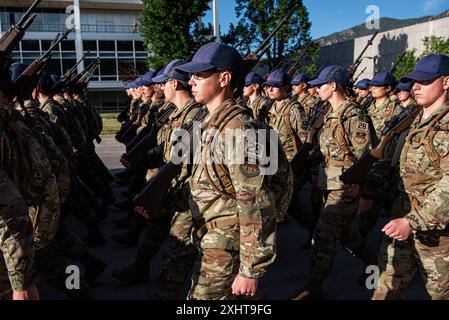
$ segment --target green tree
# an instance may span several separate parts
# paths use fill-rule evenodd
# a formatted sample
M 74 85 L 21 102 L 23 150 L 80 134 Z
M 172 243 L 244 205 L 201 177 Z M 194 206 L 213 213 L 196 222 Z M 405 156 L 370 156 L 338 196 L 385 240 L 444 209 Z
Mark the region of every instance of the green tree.
M 412 71 L 417 63 L 421 58 L 430 54 L 444 54 L 449 55 L 449 38 L 438 37 L 434 36 L 427 36 L 422 39 L 425 49 L 421 55 L 422 56 L 417 56 L 416 49 L 409 50 L 405 55 L 402 61 L 398 65 L 394 75 L 399 78 L 408 73 Z
M 402 60 L 398 64 L 394 73 L 394 76 L 398 79 L 406 74 L 411 72 L 414 68 L 417 62 L 418 62 L 418 58 L 416 56 L 416 49 L 413 49 L 406 52 Z M 399 55 L 395 58 L 398 59 L 400 55 Z
M 267 64 L 271 70 L 283 61 L 287 62 L 294 63 L 295 57 L 297 58 L 305 44 L 311 41 L 310 30 L 311 25 L 306 7 L 303 4 L 302 0 L 236 0 L 236 13 L 239 20 L 237 25 L 231 25 L 228 34 L 223 37 L 223 41 L 232 45 L 236 45 L 241 39 L 246 39 L 239 49 L 243 52 L 249 53 L 257 47 L 263 41 L 286 14 L 296 5 L 297 9 L 289 21 L 276 34 L 270 42 L 270 48 L 267 53 L 262 64 Z M 311 50 L 313 53 L 317 50 Z
M 423 56 L 425 56 L 431 54 L 442 54 L 449 55 L 449 38 L 444 39 L 443 37 L 430 36 L 430 37 L 426 36 L 423 40 L 425 47 L 426 48 L 423 54 Z
M 206 27 L 199 25 L 198 20 L 209 8 L 209 0 L 143 0 L 144 7 L 140 19 L 141 31 L 145 46 L 148 48 L 149 54 L 148 62 L 150 67 L 155 68 L 162 67 L 173 59 L 180 58 L 186 59 L 204 43 L 211 41 L 211 37 L 206 36 L 211 34 L 211 26 Z

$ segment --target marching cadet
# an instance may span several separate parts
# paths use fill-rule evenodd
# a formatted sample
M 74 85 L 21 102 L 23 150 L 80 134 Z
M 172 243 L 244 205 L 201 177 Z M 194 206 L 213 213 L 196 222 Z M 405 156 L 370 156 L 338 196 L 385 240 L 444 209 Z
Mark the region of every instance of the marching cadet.
M 267 80 L 264 84 L 268 91 L 269 97 L 275 102 L 270 110 L 268 118 L 268 125 L 277 131 L 284 151 L 289 161 L 293 158 L 298 151 L 300 147 L 307 137 L 307 132 L 308 126 L 307 117 L 304 108 L 300 105 L 298 101 L 289 96 L 290 81 L 287 73 L 281 70 L 276 70 L 269 74 Z M 293 191 L 292 200 L 288 211 L 298 222 L 305 226 L 308 214 L 301 203 L 299 195 L 299 191 L 304 181 L 303 177 L 295 177 Z
M 362 236 L 366 237 L 375 226 L 382 210 L 389 211 L 392 199 L 390 191 L 391 186 L 389 177 L 391 173 L 391 169 L 388 154 L 392 152 L 394 148 L 394 141 L 391 141 L 385 152 L 385 159 L 376 162 L 373 167 L 369 176 L 365 181 L 365 186 L 360 196 L 360 218 L 359 231 Z M 370 126 L 372 136 L 376 143 L 380 140 L 381 133 L 386 121 L 390 121 L 393 117 L 399 114 L 402 110 L 398 100 L 391 97 L 395 89 L 397 82 L 396 78 L 389 72 L 382 71 L 375 74 L 374 78 L 366 83 L 369 87 L 370 93 L 373 99 L 372 103 L 368 106 L 367 113 L 371 120 L 372 126 Z
M 258 74 L 254 72 L 250 72 L 245 79 L 245 85 L 243 91 L 243 95 L 248 98 L 247 106 L 252 110 L 254 118 L 255 118 L 263 122 L 267 122 L 267 118 L 269 114 L 269 111 L 273 104 L 273 101 L 267 98 L 262 95 L 263 89 L 262 85 L 264 81 L 262 77 Z
M 35 299 L 39 299 L 39 294 L 36 286 L 37 280 L 37 274 L 34 267 L 35 255 L 35 249 L 33 243 L 33 228 L 31 220 L 28 214 L 28 208 L 26 203 L 17 187 L 12 181 L 11 176 L 17 174 L 9 171 L 14 167 L 10 162 L 12 150 L 10 148 L 12 143 L 8 134 L 10 130 L 12 111 L 8 95 L 12 90 L 12 85 L 9 72 L 1 72 L 0 77 L 0 192 L 1 196 L 0 203 L 0 251 L 2 258 L 0 261 L 0 300 L 9 299 L 22 300 Z
M 370 81 L 369 79 L 365 78 L 366 79 L 359 80 L 354 86 L 354 90 L 357 96 L 356 101 L 359 105 L 362 105 L 366 99 L 370 94 L 369 89 L 369 85 L 367 85 L 367 82 Z
M 319 100 L 316 96 L 310 94 L 307 90 L 309 86 L 307 82 L 309 81 L 309 76 L 304 73 L 300 73 L 295 76 L 291 82 L 292 88 L 292 93 L 293 97 L 297 99 L 297 100 L 301 105 L 304 109 L 308 120 L 310 119 L 313 109 Z
M 278 169 L 274 176 L 267 174 L 265 167 L 258 165 L 259 153 L 260 148 L 266 150 L 266 145 L 244 153 L 244 161 L 235 160 L 238 145 L 233 149 L 235 157 L 228 152 L 220 153 L 226 158 L 220 161 L 216 153 L 224 150 L 226 142 L 225 136 L 235 135 L 248 129 L 268 129 L 263 123 L 254 120 L 245 107 L 236 104 L 233 95 L 237 85 L 244 76 L 245 62 L 237 51 L 230 46 L 214 42 L 202 46 L 196 53 L 192 61 L 176 69 L 191 74 L 190 83 L 195 100 L 207 107 L 209 114 L 201 126 L 204 131 L 200 147 L 196 149 L 190 181 L 191 197 L 189 201 L 194 225 L 194 240 L 199 252 L 198 258 L 193 271 L 192 286 L 189 293 L 189 299 L 197 300 L 206 299 L 230 299 L 235 295 L 255 295 L 258 285 L 258 281 L 265 273 L 275 257 L 276 217 L 276 192 L 280 192 L 273 186 L 276 176 L 281 174 L 285 178 L 279 180 L 284 186 L 281 192 L 285 193 L 286 180 L 291 177 L 290 168 L 281 147 L 278 145 Z
M 339 176 L 367 151 L 371 145 L 371 139 L 367 121 L 362 115 L 358 107 L 345 97 L 345 88 L 350 84 L 348 72 L 339 66 L 329 66 L 322 70 L 318 78 L 308 83 L 313 87 L 317 87 L 321 99 L 329 102 L 332 108 L 325 116 L 323 128 L 318 132 L 319 147 L 325 159 L 320 168 L 318 186 L 323 191 L 325 203 L 320 215 L 313 237 L 310 266 L 310 278 L 307 287 L 290 298 L 295 300 L 323 298 L 322 287 L 332 267 L 336 253 L 337 240 L 355 256 L 362 259 L 366 265 L 376 264 L 376 259 L 369 252 L 364 238 L 351 230 L 351 223 L 357 207 L 358 186 L 346 186 L 339 180 Z
M 161 299 L 174 299 L 178 298 L 186 277 L 190 271 L 197 253 L 190 240 L 190 231 L 192 227 L 192 222 L 187 200 L 188 191 L 183 190 L 187 185 L 188 171 L 185 167 L 180 176 L 171 183 L 173 188 L 169 198 L 165 201 L 159 218 L 151 217 L 146 222 L 142 237 L 140 241 L 136 260 L 132 265 L 113 271 L 113 278 L 129 283 L 142 283 L 149 280 L 149 264 L 151 260 L 159 251 L 168 235 L 170 240 L 167 250 L 164 254 L 163 265 L 157 283 L 157 296 Z M 177 130 L 190 124 L 201 105 L 195 102 L 192 98 L 188 81 L 188 75 L 176 71 L 175 67 L 185 63 L 183 60 L 174 60 L 165 67 L 160 75 L 154 78 L 154 81 L 162 84 L 166 103 L 173 103 L 177 108 L 158 132 L 157 145 L 148 152 L 146 163 L 147 168 L 155 169 L 170 160 L 173 140 L 172 134 Z
M 416 100 L 414 98 L 412 90 L 414 82 L 412 81 L 404 83 L 400 82 L 397 86 L 396 88 L 398 91 L 397 95 L 400 102 L 401 106 L 403 109 L 413 105 L 416 104 Z
M 449 170 L 449 137 L 448 133 L 449 115 L 449 55 L 432 54 L 421 59 L 415 67 L 413 71 L 400 79 L 401 84 L 414 81 L 413 90 L 416 101 L 422 109 L 410 128 L 400 155 L 399 165 L 402 182 L 402 195 L 396 199 L 392 219 L 382 230 L 391 241 L 384 241 L 379 260 L 379 266 L 382 272 L 373 299 L 403 299 L 406 291 L 417 269 L 420 269 L 427 291 L 433 300 L 449 300 L 449 213 L 448 208 Z

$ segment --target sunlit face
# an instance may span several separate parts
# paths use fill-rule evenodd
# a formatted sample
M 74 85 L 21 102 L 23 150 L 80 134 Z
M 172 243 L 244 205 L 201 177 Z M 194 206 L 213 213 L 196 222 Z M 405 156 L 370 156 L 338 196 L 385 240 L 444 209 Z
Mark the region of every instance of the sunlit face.
M 298 95 L 303 93 L 306 89 L 307 88 L 307 84 L 303 83 L 301 83 L 297 85 L 293 85 L 292 88 L 292 92 L 294 95 Z
M 363 90 L 365 89 L 358 89 L 357 95 L 362 98 L 366 98 L 369 94 L 369 89 Z
M 154 98 L 159 99 L 164 97 L 164 84 L 158 83 L 156 84 L 154 84 Z
M 332 95 L 333 93 L 332 87 L 332 83 L 326 83 L 322 85 L 315 87 L 317 88 L 317 92 L 322 100 L 324 101 L 328 101 Z
M 147 100 L 147 99 L 151 98 L 151 97 L 154 93 L 154 85 L 152 84 L 147 86 L 145 85 L 141 87 L 141 97 L 143 100 Z
M 177 80 L 169 80 L 164 84 L 163 88 L 165 99 L 165 100 L 172 103 L 176 95 Z
M 257 84 L 251 84 L 249 85 L 244 87 L 243 90 L 243 95 L 247 97 L 252 95 L 256 92 L 259 85 Z
M 445 77 L 442 76 L 428 81 L 417 81 L 413 86 L 413 92 L 417 103 L 425 108 L 430 106 L 434 104 L 439 98 L 449 90 L 449 76 Z
M 398 97 L 401 102 L 404 102 L 408 100 L 411 96 L 411 91 L 400 90 L 398 93 Z
M 287 95 L 288 88 L 289 86 L 288 85 L 280 87 L 276 87 L 267 85 L 266 88 L 268 95 L 269 98 L 275 101 L 279 101 L 285 99 Z
M 219 94 L 222 89 L 220 85 L 220 76 L 221 72 L 213 71 L 206 71 L 193 74 L 190 77 L 189 84 L 192 88 L 192 94 L 197 102 L 206 105 L 210 102 Z
M 312 95 L 315 95 L 317 92 L 317 88 L 315 87 L 312 87 L 308 88 L 308 93 Z
M 381 98 L 388 97 L 391 91 L 391 86 L 371 86 L 369 89 L 369 91 L 374 99 L 378 99 Z

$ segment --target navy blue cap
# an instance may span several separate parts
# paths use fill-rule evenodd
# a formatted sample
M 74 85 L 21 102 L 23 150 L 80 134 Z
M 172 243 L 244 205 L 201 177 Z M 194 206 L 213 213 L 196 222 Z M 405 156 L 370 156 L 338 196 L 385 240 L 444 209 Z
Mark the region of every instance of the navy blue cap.
M 440 76 L 449 76 L 449 56 L 445 55 L 437 54 L 433 54 L 423 58 L 419 61 L 415 67 L 413 72 L 409 73 L 401 78 L 399 82 L 420 81 L 426 81 L 434 79 Z
M 387 85 L 396 86 L 397 82 L 396 78 L 389 72 L 385 71 L 381 71 L 377 73 L 376 73 L 373 79 L 367 82 L 368 87 L 369 86 L 383 86 Z
M 180 72 L 176 70 L 176 67 L 187 63 L 186 62 L 185 60 L 177 59 L 172 61 L 163 69 L 161 74 L 159 74 L 152 80 L 158 83 L 162 83 L 166 82 L 171 79 L 176 80 L 187 82 L 189 81 L 189 77 L 188 74 Z
M 133 81 L 134 88 L 137 88 L 143 85 L 142 82 L 142 80 L 143 76 L 140 76 L 136 79 L 135 79 L 134 83 Z
M 409 81 L 411 82 L 406 82 L 404 83 L 400 82 L 397 86 L 396 88 L 399 90 L 404 91 L 411 91 L 413 87 L 414 83 L 413 81 Z
M 285 71 L 281 70 L 273 70 L 268 76 L 267 81 L 263 84 L 265 85 L 275 87 L 281 87 L 290 84 L 290 80 L 288 75 Z
M 366 83 L 370 81 L 370 80 L 366 78 L 364 79 L 363 79 L 357 82 L 354 86 L 354 88 L 357 88 L 363 90 L 367 90 L 369 87 L 370 86 Z
M 228 45 L 215 42 L 211 42 L 201 47 L 195 54 L 192 61 L 177 67 L 176 70 L 186 73 L 197 73 L 216 69 L 227 70 L 238 73 L 242 72 L 245 63 L 239 52 L 234 48 Z
M 21 74 L 25 71 L 28 66 L 27 64 L 16 62 L 18 63 L 15 63 L 11 64 L 10 68 L 11 74 L 11 79 L 13 82 L 17 80 Z
M 150 70 L 141 77 L 138 82 L 139 86 L 145 85 L 149 85 L 154 84 L 154 83 L 153 79 L 156 74 L 155 75 L 155 71 L 151 70 Z
M 307 83 L 310 79 L 309 80 L 309 75 L 305 73 L 300 73 L 296 75 L 291 82 L 291 84 L 295 86 L 300 84 L 301 83 Z
M 264 81 L 262 77 L 258 74 L 254 72 L 250 72 L 246 77 L 245 80 L 245 86 L 248 86 L 252 84 L 257 84 L 262 85 L 262 84 Z
M 155 72 L 152 79 L 152 82 L 156 84 L 163 82 L 164 81 L 159 81 L 160 78 L 162 78 L 162 75 L 164 71 L 165 67 L 163 68 L 162 68 Z
M 345 69 L 337 65 L 329 66 L 323 69 L 315 80 L 309 81 L 308 84 L 313 87 L 322 85 L 328 83 L 334 82 L 341 86 L 345 87 L 345 86 L 349 85 L 349 73 Z

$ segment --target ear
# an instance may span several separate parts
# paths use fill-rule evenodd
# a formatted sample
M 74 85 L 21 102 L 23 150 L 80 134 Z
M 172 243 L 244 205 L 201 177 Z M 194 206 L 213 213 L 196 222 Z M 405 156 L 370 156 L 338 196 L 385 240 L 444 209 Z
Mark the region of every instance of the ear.
M 230 85 L 232 77 L 232 74 L 228 71 L 223 71 L 220 76 L 219 81 L 220 81 L 220 85 L 222 88 L 227 86 Z
M 337 91 L 338 89 L 338 84 L 337 86 L 336 82 L 332 82 L 330 85 L 331 90 L 333 91 Z
M 445 76 L 443 79 L 443 88 L 444 90 L 448 90 L 449 88 L 449 76 Z
M 179 91 L 177 90 L 182 90 L 183 88 L 182 84 L 179 81 L 175 80 L 171 82 L 173 83 L 169 85 L 172 85 L 174 90 Z M 167 83 L 166 84 L 167 86 Z

